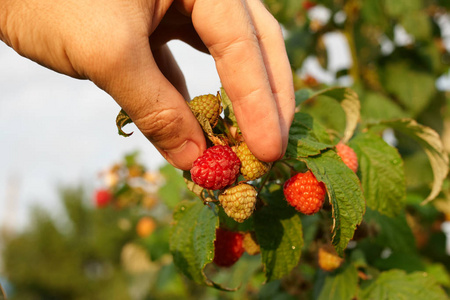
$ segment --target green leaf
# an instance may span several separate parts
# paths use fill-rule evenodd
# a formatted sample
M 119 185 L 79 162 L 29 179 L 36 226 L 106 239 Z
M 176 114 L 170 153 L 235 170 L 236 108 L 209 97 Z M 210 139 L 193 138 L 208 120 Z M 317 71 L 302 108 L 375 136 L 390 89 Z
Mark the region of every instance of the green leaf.
M 377 268 L 381 271 L 386 270 L 396 269 L 400 269 L 409 273 L 419 271 L 424 271 L 425 267 L 423 262 L 423 258 L 416 253 L 408 253 L 394 252 L 385 258 L 383 257 L 379 258 L 372 263 L 373 266 Z
M 235 127 L 237 128 L 238 132 L 240 132 L 240 131 L 235 114 L 233 108 L 232 103 L 225 91 L 225 90 L 222 86 L 220 89 L 220 97 L 224 111 L 224 117 L 227 122 L 231 124 Z
M 295 113 L 294 120 L 290 128 L 288 144 L 286 154 L 286 158 L 292 158 L 305 157 L 319 154 L 321 150 L 332 147 L 329 142 L 328 134 L 326 132 L 318 123 L 314 122 L 313 118 L 309 115 L 304 113 Z
M 409 64 L 401 62 L 389 64 L 384 71 L 384 81 L 386 90 L 396 96 L 403 106 L 407 108 L 409 112 L 415 116 L 422 112 L 430 102 L 436 92 L 435 83 L 435 78 L 428 72 L 414 70 Z
M 319 92 L 316 96 L 320 95 L 327 96 L 334 99 L 339 102 L 346 115 L 346 126 L 342 140 L 345 144 L 353 135 L 355 129 L 360 118 L 360 102 L 358 96 L 354 90 L 347 88 L 331 88 Z
M 275 205 L 269 205 L 254 214 L 254 223 L 257 239 L 260 244 L 261 252 L 261 258 L 265 269 L 265 273 L 267 282 L 281 278 L 290 273 L 293 268 L 297 265 L 300 259 L 301 251 L 303 244 L 302 227 L 300 218 L 293 208 L 288 206 L 287 202 L 284 201 Z M 279 201 L 283 199 L 282 189 L 275 192 Z
M 410 253 L 415 252 L 415 238 L 407 222 L 404 214 L 392 218 L 385 215 L 382 215 L 376 211 L 368 209 L 365 216 L 365 221 L 376 226 L 378 232 L 374 242 L 383 247 L 389 247 L 393 252 Z
M 416 40 L 420 40 L 425 41 L 430 39 L 432 30 L 431 27 L 431 23 L 429 18 L 426 12 L 421 10 L 419 11 L 415 11 L 411 13 L 404 14 L 401 19 L 401 23 L 407 32 L 413 36 Z
M 427 265 L 426 268 L 426 272 L 429 274 L 440 284 L 447 287 L 450 287 L 450 274 L 442 263 L 434 263 L 433 264 Z
M 443 183 L 449 171 L 449 157 L 445 150 L 444 146 L 437 132 L 426 126 L 419 124 L 414 120 L 410 119 L 397 119 L 399 120 L 381 121 L 373 125 L 378 125 L 376 124 L 387 126 L 399 131 L 411 137 L 421 145 L 428 157 L 433 171 L 434 179 L 432 189 L 428 197 L 424 200 L 424 204 L 436 198 L 440 191 Z
M 319 295 L 318 300 L 350 300 L 355 299 L 356 294 L 358 289 L 358 272 L 354 265 L 348 265 L 345 269 L 340 272 L 336 274 L 330 275 L 326 277 L 325 282 Z
M 214 135 L 213 132 L 213 130 L 209 121 L 205 115 L 201 113 L 193 111 L 192 112 L 196 118 L 203 130 L 205 134 L 209 136 Z
M 315 51 L 315 37 L 311 33 L 307 22 L 302 26 L 297 26 L 290 30 L 288 36 L 286 40 L 286 48 L 289 59 L 291 66 L 294 70 L 301 68 L 304 61 L 308 56 L 311 52 Z
M 212 208 L 204 205 L 199 201 L 183 201 L 175 208 L 173 217 L 174 221 L 170 234 L 170 250 L 173 256 L 174 262 L 178 269 L 189 278 L 199 284 L 203 284 L 223 289 L 207 278 L 204 272 L 205 266 L 213 261 L 214 255 L 214 249 L 215 231 L 219 224 L 217 215 L 218 207 Z
M 389 216 L 394 216 L 401 212 L 405 205 L 406 198 L 405 177 L 403 166 L 403 162 L 397 150 L 389 145 L 380 137 L 370 132 L 365 132 L 358 135 L 348 143 L 357 153 L 362 184 L 367 206 Z
M 403 111 L 401 107 L 390 99 L 379 93 L 367 92 L 361 102 L 361 109 L 362 119 L 367 120 L 382 120 L 407 117 L 407 114 Z
M 390 271 L 384 272 L 371 284 L 367 288 L 362 290 L 360 299 L 365 300 L 378 300 L 382 299 L 397 300 L 420 300 L 424 299 L 431 300 L 439 300 L 448 299 L 447 295 L 432 277 L 422 272 L 415 272 L 407 275 L 404 271 L 394 269 Z
M 329 97 L 320 95 L 316 97 L 315 96 L 314 101 L 309 101 L 300 107 L 300 111 L 304 113 L 310 114 L 313 118 L 315 123 L 321 124 L 326 130 L 331 138 L 336 140 L 336 142 L 342 138 L 342 134 L 345 130 L 346 124 L 346 115 L 341 106 L 340 103 Z
M 125 133 L 122 129 L 124 126 L 133 122 L 126 112 L 125 112 L 122 108 L 116 118 L 116 127 L 117 125 L 119 135 L 126 137 L 132 136 L 133 132 L 129 133 Z
M 278 0 L 264 0 L 265 4 L 278 21 L 282 23 L 292 23 L 298 13 L 300 13 L 301 5 L 301 1 L 295 0 L 285 0 L 281 2 Z
M 295 98 L 296 106 L 298 106 L 307 100 L 313 97 L 315 93 L 313 90 L 306 88 L 305 89 L 301 89 L 296 91 L 295 94 Z
M 173 208 L 181 201 L 183 200 L 183 196 L 185 195 L 186 185 L 181 175 L 180 171 L 168 163 L 159 169 L 161 174 L 165 179 L 164 183 L 158 190 L 158 195 L 168 207 Z
M 422 0 L 384 0 L 386 12 L 387 12 L 390 16 L 395 18 L 403 16 L 405 14 L 410 13 L 413 11 L 421 9 Z
M 253 286 L 260 286 L 265 278 L 260 277 L 255 281 L 255 274 L 261 274 L 261 262 L 258 256 L 243 255 L 233 266 L 232 268 L 222 268 L 219 272 L 215 272 L 210 276 L 215 282 L 219 282 L 226 286 L 238 286 L 243 287 L 238 290 L 233 292 L 231 299 L 247 299 L 248 289 L 244 288 L 250 285 Z M 214 297 L 212 293 L 208 293 L 211 299 L 224 299 L 218 296 L 219 293 L 224 294 L 220 291 L 214 291 Z
M 205 190 L 204 188 L 198 185 L 192 181 L 191 175 L 189 171 L 183 171 L 183 177 L 187 188 L 203 201 L 205 202 L 207 198 L 205 198 L 204 194 Z
M 384 31 L 389 24 L 384 11 L 383 6 L 383 2 L 376 0 L 365 0 L 363 5 L 361 7 L 361 16 L 364 22 L 363 23 L 365 26 L 372 25 L 376 26 Z
M 325 184 L 330 202 L 332 206 L 333 216 L 332 241 L 338 254 L 342 255 L 348 243 L 352 238 L 357 225 L 361 223 L 365 210 L 365 202 L 358 177 L 342 161 L 335 151 L 331 150 L 327 150 L 319 155 L 300 159 L 306 163 L 317 179 Z
M 360 103 L 357 93 L 351 89 L 339 87 L 334 87 L 323 90 L 311 95 L 307 90 L 303 91 L 299 96 L 299 100 L 306 101 L 302 98 L 309 96 L 309 98 L 312 98 L 320 96 L 325 96 L 331 98 L 335 100 L 340 104 L 342 108 L 345 113 L 346 118 L 346 122 L 345 129 L 343 135 L 342 142 L 347 142 L 352 136 L 360 118 Z

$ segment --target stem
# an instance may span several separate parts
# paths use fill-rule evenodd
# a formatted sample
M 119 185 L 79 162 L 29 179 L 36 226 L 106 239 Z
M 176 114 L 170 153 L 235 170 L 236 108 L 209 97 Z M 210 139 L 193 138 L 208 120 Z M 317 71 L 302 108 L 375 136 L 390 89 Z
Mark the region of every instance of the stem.
M 290 170 L 294 172 L 298 172 L 295 168 L 284 160 L 282 160 L 278 161 L 278 162 L 282 163 L 287 166 Z
M 234 137 L 229 130 L 229 129 L 224 119 L 220 116 L 219 117 L 217 125 L 219 128 L 220 129 L 225 133 L 227 137 L 230 141 L 232 145 L 236 145 L 237 143 L 236 139 Z
M 354 32 L 354 21 L 352 18 L 348 18 L 345 23 L 344 29 L 343 33 L 347 40 L 349 46 L 352 59 L 352 65 L 350 69 L 350 75 L 351 75 L 353 79 L 355 84 L 359 82 L 360 80 L 360 72 L 359 67 L 358 58 L 355 41 Z
M 267 182 L 270 175 L 271 170 L 273 166 L 273 164 L 270 169 L 268 171 L 264 176 L 258 189 L 257 192 L 259 194 L 266 183 Z

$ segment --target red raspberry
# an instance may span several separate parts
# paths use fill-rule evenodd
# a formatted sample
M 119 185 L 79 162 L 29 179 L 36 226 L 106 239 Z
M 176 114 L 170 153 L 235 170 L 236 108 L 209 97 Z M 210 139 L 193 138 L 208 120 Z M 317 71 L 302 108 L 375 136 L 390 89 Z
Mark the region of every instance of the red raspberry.
M 198 158 L 194 161 L 193 166 L 190 171 L 192 180 L 198 185 L 206 189 L 215 190 L 222 189 L 231 184 L 235 181 L 239 174 L 240 164 L 241 164 L 238 157 L 229 146 L 216 145 L 208 149 Z
M 315 4 L 317 3 L 315 3 L 311 1 L 305 0 L 307 1 L 303 1 L 302 5 L 303 9 L 308 10 L 309 10 L 317 5 Z
M 343 161 L 352 171 L 356 173 L 358 168 L 358 159 L 356 154 L 353 149 L 349 147 L 349 146 L 342 143 L 338 143 L 336 146 L 336 150 L 338 155 L 340 156 Z
M 107 205 L 108 205 L 112 198 L 112 195 L 109 190 L 104 189 L 100 189 L 95 192 L 95 194 L 94 199 L 97 207 L 103 207 Z
M 244 251 L 243 244 L 243 235 L 238 232 L 229 231 L 222 228 L 216 228 L 216 239 L 214 243 L 215 249 L 215 253 L 213 262 L 217 265 L 223 267 L 229 267 L 236 263 L 242 255 Z
M 285 182 L 284 187 L 284 194 L 289 204 L 299 211 L 307 215 L 313 214 L 319 211 L 325 200 L 326 189 L 323 183 L 318 181 L 310 170 L 305 173 L 298 173 Z

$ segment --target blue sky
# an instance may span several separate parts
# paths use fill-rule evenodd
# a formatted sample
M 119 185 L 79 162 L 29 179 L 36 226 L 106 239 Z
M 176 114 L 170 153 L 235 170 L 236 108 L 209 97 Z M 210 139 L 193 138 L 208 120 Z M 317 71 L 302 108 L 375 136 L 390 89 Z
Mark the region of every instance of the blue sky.
M 140 151 L 143 162 L 151 169 L 156 169 L 164 163 L 163 159 L 150 143 L 137 131 L 129 138 L 118 136 L 115 125 L 115 117 L 120 109 L 111 97 L 87 80 L 78 80 L 56 73 L 20 56 L 0 41 L 0 226 L 9 226 L 13 229 L 21 229 L 27 222 L 29 208 L 34 205 L 44 206 L 57 214 L 60 207 L 57 190 L 58 185 L 83 183 L 92 188 L 99 184 L 97 174 L 121 158 L 123 154 L 136 150 Z M 213 59 L 209 56 L 199 52 L 178 41 L 171 41 L 170 46 L 185 75 L 191 96 L 209 93 L 216 93 L 220 86 Z M 134 125 L 127 125 L 126 131 L 136 130 Z

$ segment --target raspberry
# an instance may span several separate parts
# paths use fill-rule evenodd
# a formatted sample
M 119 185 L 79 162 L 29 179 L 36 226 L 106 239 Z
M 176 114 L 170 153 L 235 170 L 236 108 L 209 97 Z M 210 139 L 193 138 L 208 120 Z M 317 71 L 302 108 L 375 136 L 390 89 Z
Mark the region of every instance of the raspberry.
M 213 128 L 216 125 L 220 114 L 222 110 L 221 104 L 219 99 L 215 96 L 211 94 L 206 95 L 198 96 L 192 99 L 188 104 L 192 111 L 199 113 L 205 116 Z
M 237 222 L 241 223 L 247 219 L 251 216 L 254 210 L 255 206 L 257 193 L 255 189 L 252 185 L 245 183 L 241 183 L 237 185 L 229 188 L 224 191 L 218 198 L 226 214 Z
M 319 247 L 318 258 L 318 262 L 319 266 L 322 270 L 330 272 L 335 270 L 335 269 L 339 268 L 343 261 L 343 259 L 337 255 L 337 254 L 333 248 L 329 247 L 321 247 L 320 249 Z
M 309 10 L 317 5 L 315 4 L 317 3 L 315 3 L 311 1 L 305 0 L 307 1 L 303 1 L 302 5 L 303 9 L 308 10 Z
M 260 246 L 257 242 L 255 234 L 255 232 L 248 232 L 244 234 L 243 241 L 243 247 L 245 251 L 246 252 L 250 255 L 256 255 L 260 253 Z
M 314 175 L 310 170 L 305 173 L 298 173 L 285 182 L 284 187 L 284 194 L 289 204 L 299 211 L 307 215 L 313 214 L 319 211 L 323 204 L 325 199 L 326 190 L 324 184 L 316 179 Z
M 246 143 L 242 142 L 236 147 L 235 151 L 241 162 L 241 167 L 240 171 L 246 180 L 254 180 L 262 176 L 267 173 L 270 168 L 271 164 L 269 163 L 263 162 L 257 159 L 250 151 Z
M 353 149 L 349 147 L 349 146 L 342 143 L 338 143 L 336 146 L 336 150 L 338 155 L 340 156 L 343 161 L 352 171 L 356 173 L 358 168 L 358 161 L 357 156 Z
M 243 235 L 238 232 L 229 231 L 222 228 L 216 228 L 216 239 L 214 242 L 215 249 L 215 253 L 213 262 L 217 265 L 223 267 L 229 267 L 236 263 L 242 255 L 244 251 L 243 245 Z
M 192 180 L 198 185 L 206 189 L 215 190 L 222 189 L 231 184 L 235 181 L 239 174 L 240 163 L 239 159 L 229 146 L 216 145 L 207 149 L 203 154 L 194 161 L 193 166 L 190 171 Z
M 150 217 L 146 216 L 141 218 L 138 222 L 136 226 L 136 231 L 139 237 L 145 238 L 151 235 L 155 230 L 157 225 L 154 219 Z
M 99 207 L 103 207 L 107 206 L 112 199 L 112 195 L 109 190 L 104 189 L 100 189 L 95 192 L 95 197 L 94 195 L 96 206 Z

